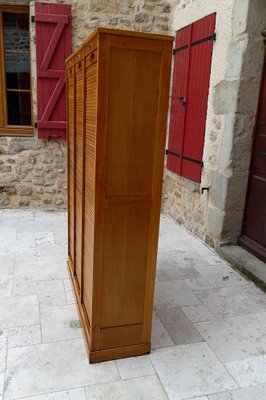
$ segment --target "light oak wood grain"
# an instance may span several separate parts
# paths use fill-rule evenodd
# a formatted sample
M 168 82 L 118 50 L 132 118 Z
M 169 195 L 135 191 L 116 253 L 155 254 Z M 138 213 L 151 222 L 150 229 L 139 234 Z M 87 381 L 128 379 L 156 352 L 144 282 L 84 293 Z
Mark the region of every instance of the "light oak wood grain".
M 172 37 L 99 29 L 66 61 L 68 97 L 68 166 L 69 198 L 69 268 L 75 291 L 89 351 L 90 362 L 94 362 L 148 353 L 150 349 L 151 328 L 162 182 L 172 46 Z

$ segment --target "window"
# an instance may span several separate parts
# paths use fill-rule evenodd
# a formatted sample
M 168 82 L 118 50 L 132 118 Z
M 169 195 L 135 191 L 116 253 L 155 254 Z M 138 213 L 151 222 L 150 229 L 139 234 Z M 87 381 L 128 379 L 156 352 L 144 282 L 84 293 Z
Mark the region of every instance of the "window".
M 29 8 L 24 6 L 10 6 L 0 5 L 0 135 L 30 135 L 33 133 L 32 120 L 31 86 L 30 55 L 29 15 Z
M 216 14 L 212 14 L 178 31 L 176 35 L 176 43 L 174 51 L 174 70 L 172 90 L 170 125 L 169 134 L 167 168 L 173 172 L 178 174 L 195 182 L 200 182 L 201 178 L 201 172 L 203 164 L 202 160 L 204 141 L 210 76 L 213 45 Z

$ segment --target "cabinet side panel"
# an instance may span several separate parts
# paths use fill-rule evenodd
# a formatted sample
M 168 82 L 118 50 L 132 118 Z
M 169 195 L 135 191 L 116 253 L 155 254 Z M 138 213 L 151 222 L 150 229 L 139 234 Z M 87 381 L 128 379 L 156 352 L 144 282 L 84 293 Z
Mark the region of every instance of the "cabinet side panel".
M 73 267 L 74 257 L 74 213 L 75 191 L 75 102 L 74 104 L 75 96 L 75 78 L 73 68 L 67 71 L 67 88 L 68 94 L 67 101 L 68 123 L 68 187 L 68 209 L 69 239 L 69 256 L 71 260 Z
M 157 51 L 139 50 L 132 48 L 120 48 L 118 43 L 117 47 L 113 46 L 110 50 L 110 66 L 107 150 L 105 193 L 104 235 L 103 244 L 104 249 L 102 291 L 102 311 L 101 328 L 105 338 L 102 343 L 108 344 L 107 336 L 110 331 L 102 328 L 133 326 L 138 325 L 138 333 L 143 323 L 145 304 L 145 295 L 147 270 L 154 268 L 149 259 L 149 248 L 158 244 L 150 241 L 152 199 L 154 182 L 155 148 L 160 81 L 161 53 Z M 130 338 L 138 344 L 142 335 L 134 335 Z M 120 345 L 125 346 L 125 336 Z
M 95 199 L 95 185 L 96 133 L 97 107 L 97 65 L 96 63 L 86 69 L 85 75 L 86 89 L 86 100 L 85 105 L 86 109 L 85 142 L 85 176 L 84 219 L 84 259 L 83 268 L 84 286 L 83 299 L 89 321 L 91 322 L 92 314 L 92 296 L 93 274 L 94 243 Z
M 75 111 L 76 119 L 76 132 L 75 155 L 75 182 L 76 186 L 75 197 L 75 269 L 79 285 L 81 285 L 81 254 L 82 232 L 82 170 L 83 162 L 82 158 L 83 146 L 83 72 L 82 67 L 76 66 L 76 107 Z

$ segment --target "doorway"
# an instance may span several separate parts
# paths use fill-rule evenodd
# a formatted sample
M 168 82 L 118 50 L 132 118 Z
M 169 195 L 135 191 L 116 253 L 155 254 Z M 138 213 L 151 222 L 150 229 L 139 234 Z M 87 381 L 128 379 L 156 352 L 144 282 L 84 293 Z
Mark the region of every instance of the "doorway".
M 249 183 L 246 202 L 246 207 L 242 231 L 242 234 L 239 240 L 240 245 L 256 255 L 257 257 L 266 262 L 266 53 L 265 53 L 262 76 L 261 90 L 258 108 L 257 119 L 254 136 L 253 154 L 251 162 Z

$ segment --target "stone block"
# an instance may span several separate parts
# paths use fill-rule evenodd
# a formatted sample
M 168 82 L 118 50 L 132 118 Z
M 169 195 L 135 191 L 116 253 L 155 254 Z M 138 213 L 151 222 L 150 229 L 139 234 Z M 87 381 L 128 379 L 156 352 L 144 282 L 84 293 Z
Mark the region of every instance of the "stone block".
M 247 22 L 247 30 L 249 34 L 253 34 L 257 35 L 259 33 L 264 29 L 265 29 L 266 13 L 265 0 L 250 0 L 249 5 L 248 17 Z M 240 1 L 242 0 L 237 0 Z
M 244 80 L 240 82 L 238 95 L 237 98 L 237 107 L 236 111 L 240 113 L 256 113 L 258 104 L 260 85 L 260 81 L 257 81 L 253 79 L 248 79 L 250 80 L 244 81 Z
M 112 17 L 111 19 L 110 17 L 108 24 L 114 26 L 116 26 L 118 23 L 118 18 L 116 17 Z
M 214 92 L 213 105 L 215 114 L 223 114 L 232 113 L 236 112 L 238 87 L 239 83 L 238 81 L 228 81 L 224 80 L 214 87 Z
M 0 173 L 7 173 L 11 171 L 11 166 L 9 165 L 0 165 Z
M 34 138 L 12 138 L 9 145 L 9 153 L 12 154 L 16 154 L 26 150 L 38 150 L 45 146 L 45 145 L 46 144 L 41 141 Z
M 51 193 L 51 194 L 55 193 L 55 189 L 51 187 L 44 187 L 43 191 L 45 192 L 43 193 Z
M 230 42 L 228 47 L 227 66 L 227 72 L 226 74 L 227 78 L 232 78 L 239 79 L 241 73 L 244 55 L 247 44 L 247 38 L 245 38 L 241 40 L 238 38 L 237 39 Z
M 52 200 L 51 202 L 51 199 L 45 198 L 47 199 L 43 199 L 43 203 L 46 204 L 51 204 Z
M 19 202 L 19 206 L 22 207 L 26 207 L 30 205 L 30 201 L 28 200 L 20 200 Z
M 0 193 L 7 193 L 8 195 L 12 195 L 16 194 L 16 187 L 14 186 L 0 186 Z
M 229 212 L 225 214 L 223 226 L 220 239 L 223 243 L 232 244 L 236 244 L 241 232 L 242 226 L 243 216 L 243 212 Z
M 172 9 L 172 8 L 170 3 L 167 3 L 163 4 L 162 14 L 163 13 L 170 13 Z
M 219 210 L 215 208 L 210 208 L 208 213 L 207 222 L 207 229 L 208 235 L 214 238 L 220 239 L 223 227 L 224 216 L 225 214 L 224 212 Z
M 13 174 L 3 174 L 1 175 L 0 176 L 0 184 L 3 183 L 8 183 L 15 182 L 17 180 L 17 176 Z
M 225 176 L 216 172 L 212 171 L 210 174 L 210 200 L 214 206 L 222 211 L 243 211 L 245 202 L 245 196 L 247 184 L 248 176 L 247 174 L 234 174 L 230 177 Z
M 5 197 L 4 198 L 0 197 L 0 207 L 7 207 L 10 203 L 9 199 Z
M 139 12 L 141 13 L 137 13 L 135 16 L 135 21 L 139 23 L 146 22 L 148 22 L 149 18 L 149 15 L 147 13 Z
M 56 199 L 55 204 L 58 206 L 62 205 L 64 202 L 61 198 L 57 198 L 59 199 Z
M 263 42 L 260 37 L 248 37 L 248 41 L 243 58 L 243 62 L 241 74 L 242 78 L 254 78 L 258 79 L 261 75 L 262 68 L 264 55 L 264 46 Z
M 32 191 L 32 187 L 30 185 L 26 185 L 22 184 L 24 185 L 18 185 L 17 188 L 17 192 L 19 195 L 23 195 L 27 196 L 31 195 Z
M 232 30 L 233 36 L 236 36 L 246 32 L 247 26 L 247 20 L 249 4 L 249 0 L 235 0 L 234 4 L 232 20 Z

